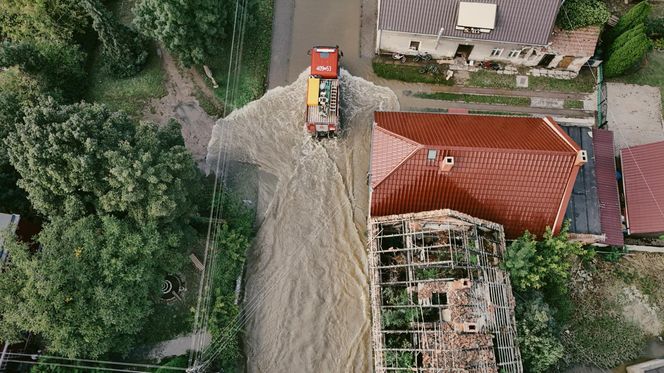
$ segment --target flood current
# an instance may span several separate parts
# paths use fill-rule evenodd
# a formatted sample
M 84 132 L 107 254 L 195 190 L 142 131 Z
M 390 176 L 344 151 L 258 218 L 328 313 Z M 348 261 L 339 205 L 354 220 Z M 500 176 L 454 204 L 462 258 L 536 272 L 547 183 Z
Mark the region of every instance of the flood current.
M 342 70 L 342 106 L 344 131 L 338 139 L 316 141 L 303 130 L 306 73 L 302 73 L 293 84 L 268 91 L 263 97 L 234 112 L 216 124 L 208 150 L 208 165 L 213 173 L 219 157 L 253 164 L 259 168 L 258 189 L 258 234 L 248 256 L 244 308 L 247 315 L 246 346 L 248 372 L 367 372 L 371 370 L 370 313 L 366 245 L 366 223 L 368 207 L 367 175 L 368 171 L 372 117 L 375 110 L 398 110 L 398 100 L 391 90 L 377 86 Z

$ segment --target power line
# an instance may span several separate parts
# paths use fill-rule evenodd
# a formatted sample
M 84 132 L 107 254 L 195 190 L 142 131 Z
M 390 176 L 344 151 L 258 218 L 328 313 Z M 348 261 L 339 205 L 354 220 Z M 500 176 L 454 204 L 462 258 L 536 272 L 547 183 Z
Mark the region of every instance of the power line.
M 157 365 L 150 364 L 134 363 L 120 362 L 88 359 L 72 358 L 39 354 L 35 354 L 15 353 L 9 352 L 5 355 L 27 357 L 33 358 L 34 357 L 50 359 L 63 360 L 79 362 L 94 363 L 110 365 L 118 365 L 130 367 L 153 368 L 182 371 L 185 368 L 169 367 L 165 367 Z
M 150 371 L 143 370 L 125 369 L 120 369 L 100 367 L 94 366 L 78 365 L 55 363 L 39 361 L 29 361 L 23 360 L 5 359 L 6 362 L 22 364 L 41 365 L 56 366 L 60 367 L 75 368 L 81 368 L 86 369 L 107 371 L 114 372 L 121 372 L 144 373 L 150 373 Z M 184 370 L 183 368 L 179 370 Z

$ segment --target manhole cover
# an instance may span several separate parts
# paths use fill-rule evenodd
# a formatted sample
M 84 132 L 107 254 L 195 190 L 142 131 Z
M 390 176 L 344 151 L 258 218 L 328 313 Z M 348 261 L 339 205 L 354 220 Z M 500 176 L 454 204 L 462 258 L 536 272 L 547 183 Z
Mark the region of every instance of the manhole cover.
M 520 88 L 527 88 L 528 86 L 528 76 L 523 75 L 520 75 L 516 76 L 516 86 Z
M 164 279 L 161 286 L 161 299 L 168 302 L 173 301 L 180 298 L 181 293 L 185 290 L 183 282 L 179 276 L 175 275 L 167 275 Z

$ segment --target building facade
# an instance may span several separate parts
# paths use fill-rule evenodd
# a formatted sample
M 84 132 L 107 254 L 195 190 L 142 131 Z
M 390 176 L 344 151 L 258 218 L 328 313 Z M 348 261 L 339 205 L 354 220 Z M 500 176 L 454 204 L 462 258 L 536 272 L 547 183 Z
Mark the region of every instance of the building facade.
M 376 54 L 402 53 L 408 55 L 428 53 L 441 62 L 462 62 L 472 67 L 476 62 L 490 60 L 513 65 L 557 69 L 576 72 L 593 56 L 599 34 L 599 27 L 593 26 L 567 32 L 554 27 L 560 4 L 560 0 L 476 0 L 472 2 L 456 0 L 379 0 L 379 12 L 377 25 Z

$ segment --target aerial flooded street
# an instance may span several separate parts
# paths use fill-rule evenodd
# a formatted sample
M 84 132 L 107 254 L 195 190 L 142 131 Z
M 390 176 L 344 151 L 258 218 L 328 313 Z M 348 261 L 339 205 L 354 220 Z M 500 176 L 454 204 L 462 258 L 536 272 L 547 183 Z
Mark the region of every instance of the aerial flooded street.
M 209 149 L 208 164 L 214 171 L 221 146 L 223 156 L 229 153 L 230 159 L 255 164 L 260 170 L 258 211 L 260 227 L 252 250 L 248 257 L 247 280 L 244 308 L 247 315 L 246 353 L 249 372 L 365 372 L 371 365 L 371 350 L 369 338 L 370 314 L 369 308 L 365 230 L 368 204 L 367 178 L 371 127 L 373 110 L 398 110 L 397 97 L 388 89 L 380 87 L 342 71 L 342 101 L 344 130 L 339 139 L 315 141 L 303 129 L 304 92 L 307 73 L 303 73 L 292 85 L 272 89 L 262 98 L 231 114 L 216 124 Z

